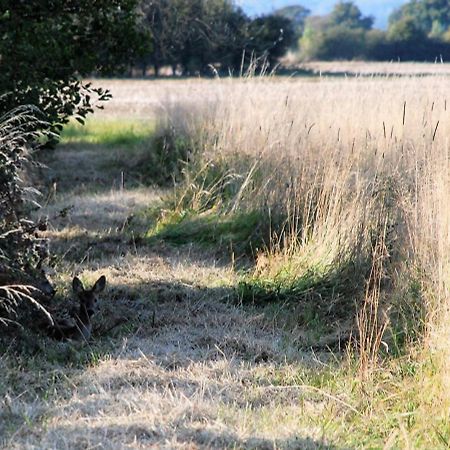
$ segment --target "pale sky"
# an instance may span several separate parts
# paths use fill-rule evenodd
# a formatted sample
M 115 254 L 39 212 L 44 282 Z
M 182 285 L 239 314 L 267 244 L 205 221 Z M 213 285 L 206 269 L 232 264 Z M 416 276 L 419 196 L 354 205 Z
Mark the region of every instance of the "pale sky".
M 235 0 L 237 4 L 241 6 L 248 15 L 255 15 L 269 13 L 278 8 L 285 6 L 299 4 L 311 10 L 313 14 L 327 14 L 338 0 L 248 0 Z M 386 28 L 387 20 L 391 12 L 402 4 L 407 2 L 407 0 L 354 0 L 365 15 L 373 15 L 375 18 L 375 26 L 381 28 Z

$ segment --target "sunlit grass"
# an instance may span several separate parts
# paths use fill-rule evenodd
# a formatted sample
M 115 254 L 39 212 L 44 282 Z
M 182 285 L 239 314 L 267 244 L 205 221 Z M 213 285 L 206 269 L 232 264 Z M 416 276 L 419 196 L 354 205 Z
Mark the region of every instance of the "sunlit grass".
M 74 121 L 71 122 L 64 127 L 61 137 L 62 144 L 94 144 L 117 147 L 120 146 L 129 147 L 133 147 L 138 145 L 150 137 L 154 134 L 155 128 L 155 123 L 151 121 L 112 118 L 108 119 L 102 119 L 92 118 L 87 120 L 84 125 Z
M 447 80 L 441 78 L 390 80 L 323 80 L 313 84 L 290 80 L 236 80 L 160 83 L 158 93 L 150 83 L 144 96 L 133 81 L 123 83 L 125 105 L 177 92 L 166 105 L 170 120 L 167 134 L 143 151 L 155 151 L 147 178 L 169 177 L 176 171 L 179 183 L 170 196 L 165 189 L 162 201 L 148 189 L 133 193 L 133 184 L 103 195 L 58 193 L 47 214 L 51 217 L 69 204 L 74 209 L 49 232 L 63 257 L 57 267 L 60 291 L 67 295 L 74 272 L 92 281 L 104 273 L 109 285 L 95 323 L 101 326 L 95 341 L 81 351 L 43 338 L 25 363 L 9 353 L 0 357 L 0 393 L 5 399 L 0 412 L 0 431 L 6 435 L 8 448 L 128 447 L 147 446 L 178 448 L 399 448 L 446 449 L 450 445 L 449 349 L 448 318 L 449 193 Z M 92 179 L 118 171 L 105 152 L 97 151 L 117 129 L 134 128 L 133 121 L 111 118 L 107 125 L 92 120 L 88 140 L 77 141 L 99 159 L 98 164 L 71 159 L 72 184 L 79 184 L 77 168 Z M 362 372 L 355 314 L 362 300 L 374 298 L 374 291 L 381 299 L 375 318 L 392 320 L 369 370 Z M 243 269 L 224 257 L 251 249 Z M 137 140 L 132 136 L 122 150 L 126 161 Z M 72 146 L 60 148 L 61 165 L 66 165 Z M 110 329 L 117 317 L 129 320 L 120 328 Z M 374 266 L 381 274 L 372 276 Z
M 377 78 L 319 82 L 312 90 L 310 82 L 266 80 L 219 81 L 196 101 L 167 103 L 169 133 L 178 133 L 200 150 L 184 169 L 185 179 L 174 191 L 174 203 L 198 212 L 198 220 L 190 216 L 189 223 L 197 223 L 206 208 L 218 210 L 226 217 L 256 211 L 260 220 L 253 227 L 269 224 L 272 234 L 270 244 L 256 254 L 256 266 L 243 276 L 237 291 L 242 303 L 263 304 L 267 313 L 270 302 L 286 305 L 284 316 L 273 307 L 274 323 L 283 327 L 281 317 L 288 320 L 292 339 L 303 345 L 321 346 L 321 342 L 337 342 L 342 326 L 347 326 L 360 359 L 354 378 L 365 380 L 369 394 L 362 397 L 367 404 L 374 432 L 367 440 L 355 434 L 345 443 L 362 447 L 391 442 L 428 448 L 431 441 L 423 434 L 429 425 L 436 429 L 432 442 L 436 447 L 448 441 L 449 399 L 446 383 L 440 381 L 448 369 L 448 352 L 439 343 L 447 338 L 446 312 L 448 308 L 448 257 L 450 253 L 448 201 L 450 194 L 448 163 L 448 119 L 450 111 L 446 99 L 447 79 L 433 77 L 426 79 Z M 402 374 L 389 371 L 404 358 L 411 357 L 411 366 L 426 364 L 426 355 L 434 348 L 438 348 L 433 358 L 434 375 L 428 369 L 420 372 L 427 382 L 427 391 L 423 389 L 421 377 L 410 377 L 408 392 L 402 390 Z M 377 396 L 378 377 L 390 378 L 390 403 Z M 445 410 L 441 416 L 429 417 L 433 404 L 428 395 L 433 396 Z M 181 221 L 171 231 L 177 239 L 183 234 Z M 322 340 L 320 335 L 333 334 L 334 340 Z M 308 329 L 318 333 L 304 335 Z M 428 383 L 433 378 L 435 389 Z M 289 310 L 288 304 L 298 306 Z
M 287 437 L 293 438 L 288 430 L 301 430 L 303 435 L 311 433 L 312 437 L 322 441 L 323 448 L 424 448 L 443 449 L 448 448 L 450 433 L 447 413 L 442 402 L 434 403 L 430 400 L 441 387 L 434 368 L 438 361 L 431 360 L 418 362 L 407 358 L 391 361 L 375 372 L 371 381 L 367 383 L 354 376 L 358 369 L 353 358 L 334 359 L 315 368 L 288 365 L 266 368 L 261 366 L 253 372 L 253 378 L 246 381 L 250 387 L 245 398 L 249 406 L 244 410 L 237 405 L 221 406 L 219 416 L 229 427 L 236 428 L 243 427 L 243 433 L 270 436 L 277 430 L 285 430 Z M 272 400 L 283 395 L 296 400 L 283 404 Z M 254 406 L 255 400 L 265 398 L 261 406 Z M 417 400 L 423 395 L 426 399 L 423 403 Z M 437 410 L 434 416 L 429 415 L 433 408 Z M 281 443 L 280 448 L 290 447 Z

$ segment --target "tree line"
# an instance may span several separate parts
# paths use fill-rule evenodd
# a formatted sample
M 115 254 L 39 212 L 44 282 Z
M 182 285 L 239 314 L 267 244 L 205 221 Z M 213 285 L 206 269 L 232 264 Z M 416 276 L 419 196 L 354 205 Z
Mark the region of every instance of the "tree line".
M 305 59 L 346 59 L 361 58 L 379 60 L 433 60 L 441 58 L 445 61 L 450 58 L 450 5 L 448 0 L 411 0 L 392 13 L 387 31 L 374 29 L 372 17 L 364 16 L 352 1 L 339 1 L 328 16 L 311 16 L 308 8 L 298 5 L 286 7 L 267 15 L 250 19 L 232 0 L 69 0 L 23 1 L 3 0 L 0 12 L 0 65 L 0 116 L 20 105 L 33 104 L 41 111 L 47 124 L 47 139 L 54 142 L 63 126 L 71 116 L 82 122 L 86 116 L 110 96 L 108 92 L 83 81 L 83 76 L 124 74 L 129 66 L 139 66 L 144 74 L 150 66 L 157 76 L 162 67 L 171 67 L 173 73 L 188 75 L 203 75 L 215 72 L 238 74 L 256 60 L 273 67 L 288 49 L 294 49 Z
M 310 16 L 304 7 L 291 7 L 291 12 L 296 9 L 302 12 L 298 38 L 298 50 L 302 59 L 328 60 L 337 59 L 397 60 L 431 61 L 440 60 L 448 61 L 450 57 L 450 3 L 446 0 L 411 0 L 392 13 L 389 19 L 388 29 L 385 31 L 373 28 L 374 21 L 372 16 L 364 16 L 356 5 L 351 1 L 339 1 L 330 14 L 323 16 Z
M 304 60 L 360 59 L 373 60 L 408 60 L 425 61 L 446 60 L 450 58 L 450 3 L 446 0 L 410 0 L 391 14 L 387 31 L 375 29 L 373 17 L 364 15 L 353 1 L 339 0 L 329 14 L 321 16 L 312 16 L 307 8 L 301 5 L 293 5 L 282 8 L 269 15 L 250 18 L 231 0 L 142 0 L 140 6 L 142 25 L 152 37 L 152 47 L 138 63 L 144 75 L 151 66 L 155 75 L 159 74 L 161 67 L 170 66 L 173 74 L 194 75 L 211 74 L 211 68 L 227 73 L 237 73 L 248 65 L 250 60 L 264 60 L 271 66 L 290 49 L 298 54 Z
M 264 60 L 270 66 L 293 45 L 296 37 L 292 21 L 287 17 L 273 14 L 251 19 L 230 0 L 142 0 L 140 6 L 142 25 L 151 35 L 152 49 L 138 62 L 144 75 L 148 67 L 152 67 L 155 75 L 159 74 L 161 67 L 170 66 L 173 72 L 185 75 L 211 74 L 211 67 L 222 72 L 236 73 L 244 66 L 248 66 L 250 60 Z

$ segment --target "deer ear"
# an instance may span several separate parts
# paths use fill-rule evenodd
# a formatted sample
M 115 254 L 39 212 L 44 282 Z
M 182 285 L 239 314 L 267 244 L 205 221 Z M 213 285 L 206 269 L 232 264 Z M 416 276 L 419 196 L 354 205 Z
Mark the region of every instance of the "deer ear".
M 79 278 L 78 277 L 74 277 L 72 284 L 73 290 L 75 293 L 79 294 L 83 292 L 84 292 L 84 288 L 83 284 Z
M 105 288 L 106 284 L 106 278 L 105 276 L 101 276 L 96 282 L 92 290 L 94 291 L 92 292 L 98 293 L 102 292 Z

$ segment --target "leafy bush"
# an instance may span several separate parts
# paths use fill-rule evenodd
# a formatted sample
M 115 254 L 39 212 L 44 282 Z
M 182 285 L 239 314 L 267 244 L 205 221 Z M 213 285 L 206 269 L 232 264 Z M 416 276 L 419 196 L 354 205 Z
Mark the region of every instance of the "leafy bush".
M 136 0 L 105 0 L 93 1 L 53 0 L 44 2 L 35 0 L 25 2 L 8 0 L 3 2 L 0 15 L 0 29 L 1 33 L 0 48 L 2 67 L 0 74 L 0 92 L 7 93 L 0 98 L 0 115 L 20 105 L 29 104 L 37 105 L 46 117 L 45 129 L 50 129 L 49 139 L 54 140 L 71 116 L 82 122 L 98 102 L 108 100 L 111 96 L 108 91 L 79 80 L 81 76 L 87 76 L 94 72 L 105 74 L 122 69 L 129 63 L 148 40 L 143 38 L 142 33 L 137 29 Z

